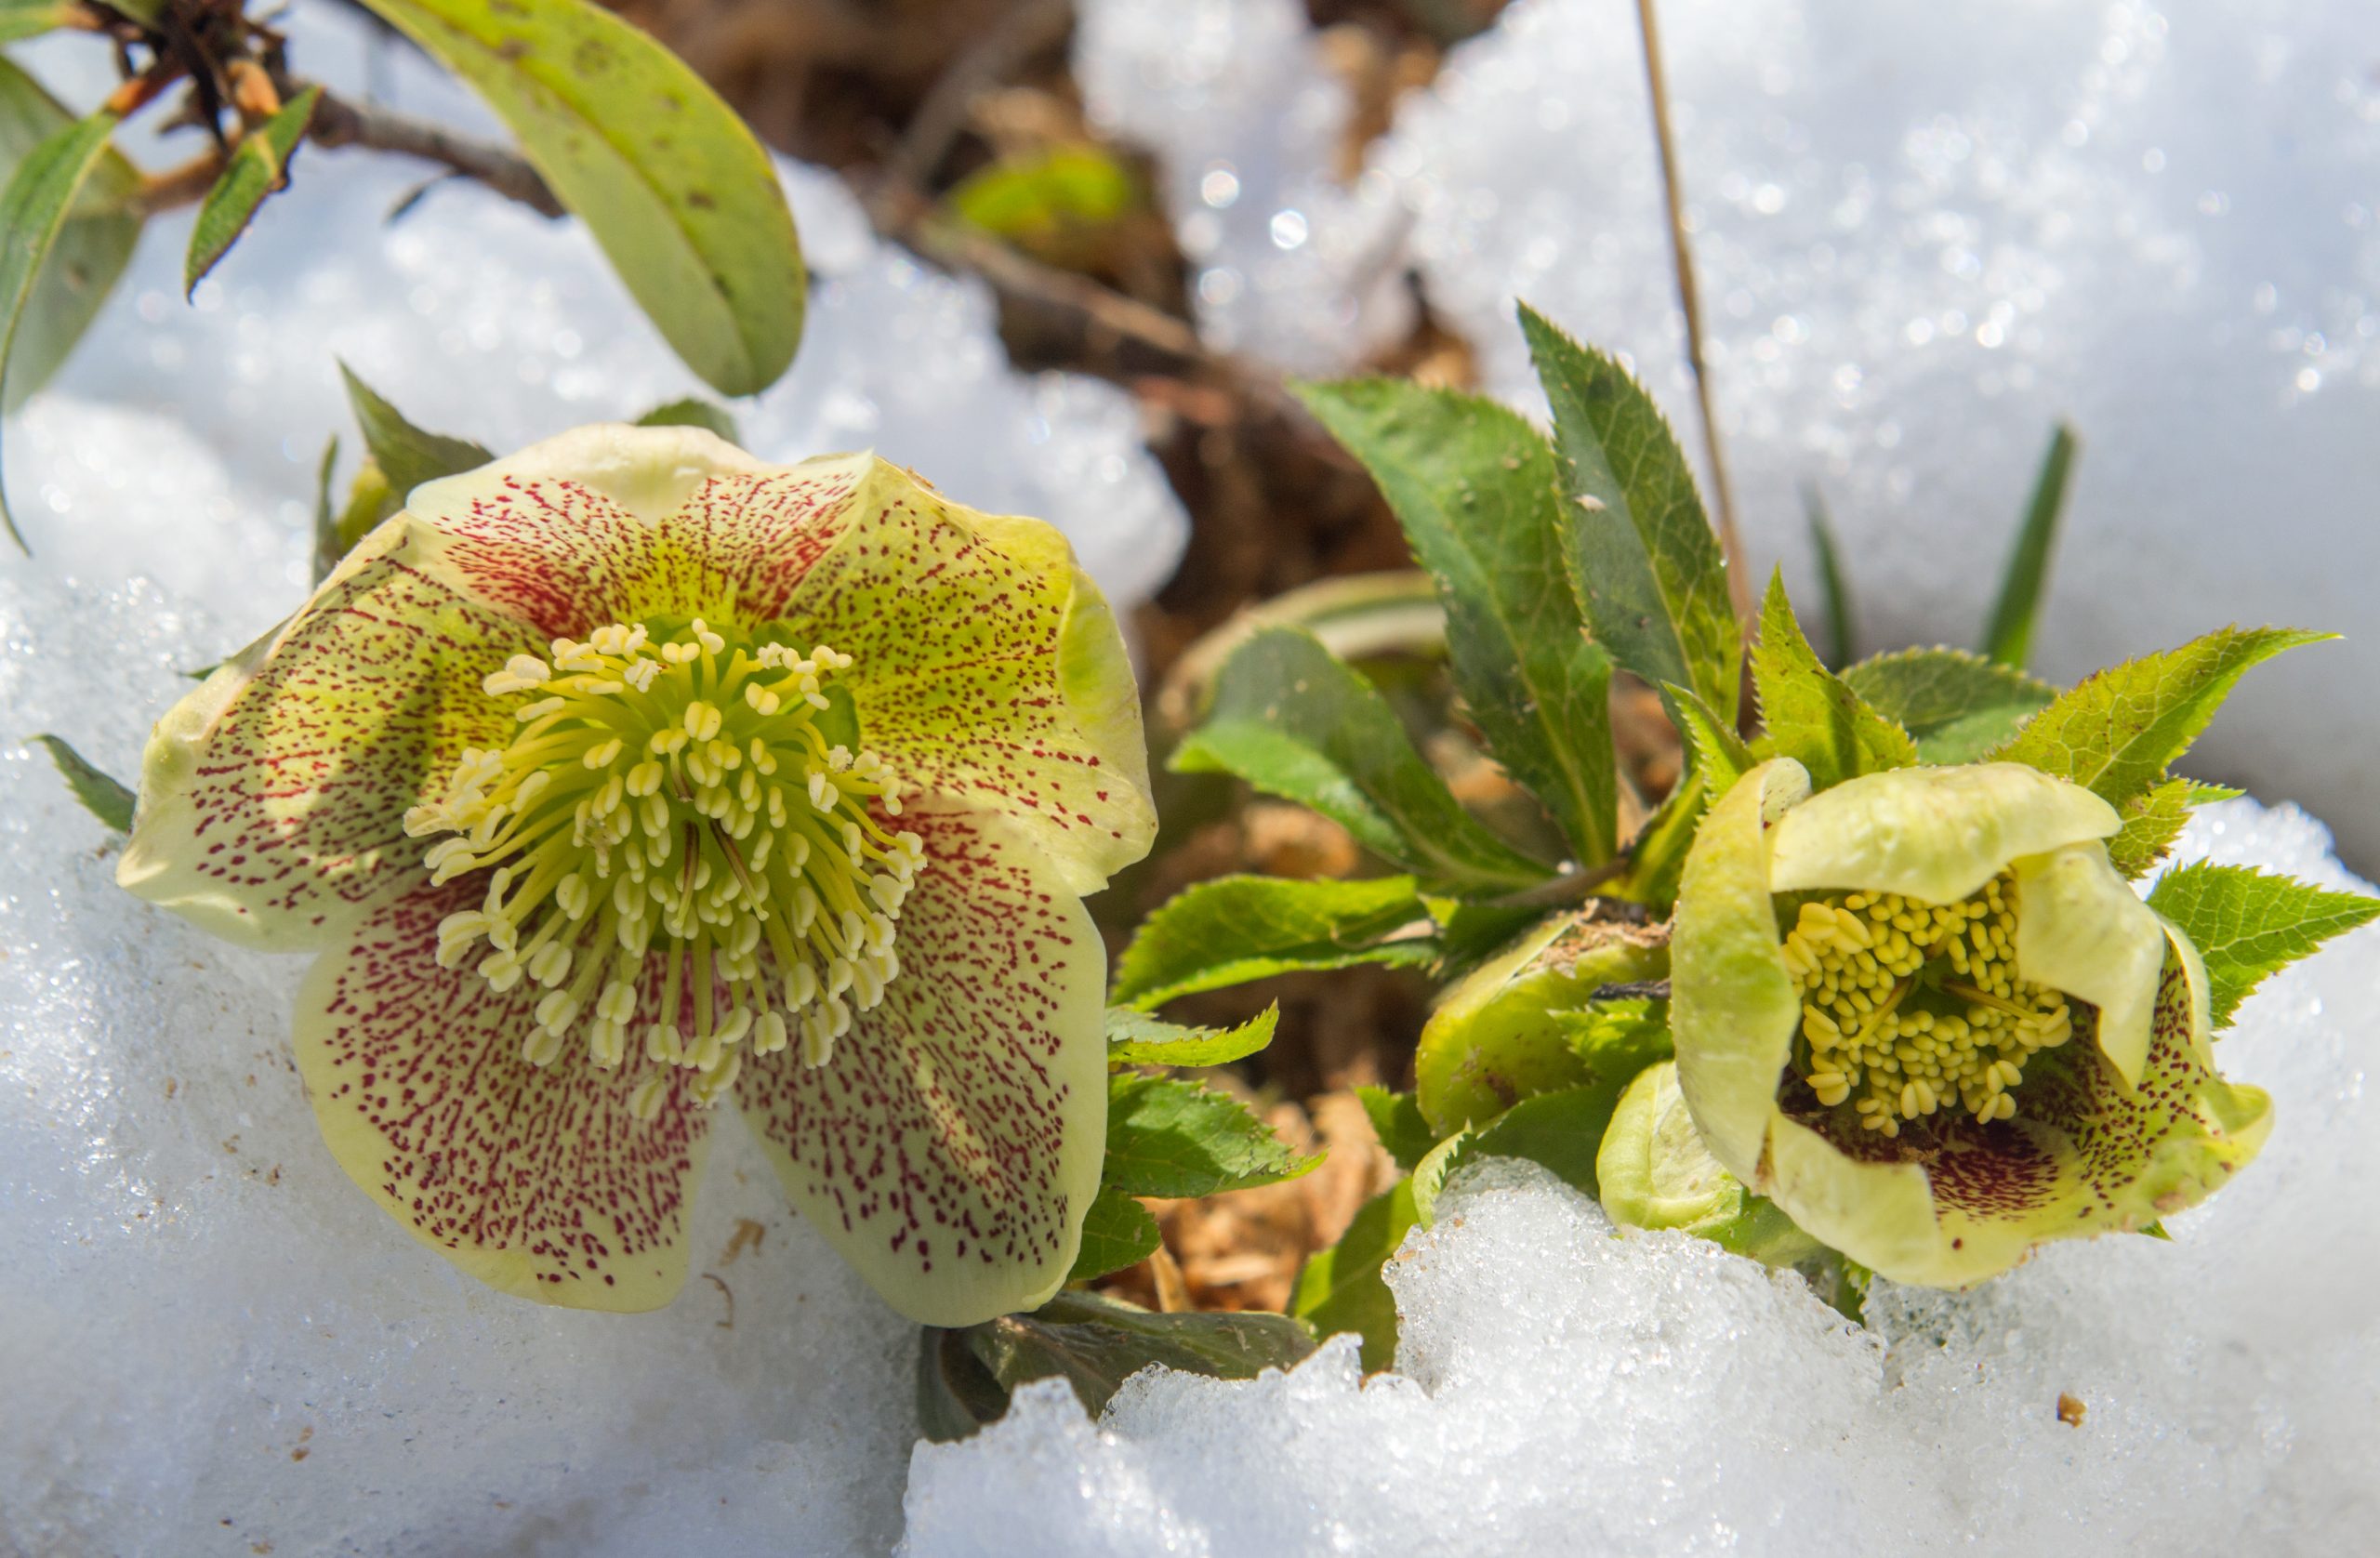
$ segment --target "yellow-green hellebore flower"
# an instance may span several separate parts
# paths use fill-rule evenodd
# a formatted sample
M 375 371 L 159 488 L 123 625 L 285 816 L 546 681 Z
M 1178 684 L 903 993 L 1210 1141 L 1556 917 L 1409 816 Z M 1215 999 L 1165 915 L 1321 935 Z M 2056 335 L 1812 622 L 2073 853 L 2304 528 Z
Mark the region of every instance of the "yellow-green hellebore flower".
M 2270 1125 L 2268 1098 L 2215 1074 L 2203 968 L 2194 948 L 2143 904 L 2109 865 L 2102 841 L 2119 828 L 2115 810 L 2086 790 L 2016 763 L 1905 769 L 1857 777 L 1813 796 L 1802 766 L 1782 759 L 1753 769 L 1729 789 L 1701 825 L 1682 878 L 1672 945 L 1673 1032 L 1680 1089 L 1712 1156 L 1818 1239 L 1896 1281 L 1941 1287 L 1966 1286 L 2009 1268 L 2043 1240 L 2137 1227 L 2203 1199 L 2255 1155 Z
M 1104 947 L 1079 899 L 1146 851 L 1155 829 L 1134 682 L 1112 614 L 1056 531 L 1037 521 L 975 513 L 868 455 L 771 467 L 701 430 L 607 426 L 581 429 L 412 493 L 407 508 L 368 535 L 292 620 L 218 670 L 160 722 L 145 755 L 139 808 L 118 880 L 211 931 L 258 949 L 323 949 L 299 997 L 294 1047 L 327 1143 L 351 1177 L 412 1233 L 491 1286 L 554 1303 L 628 1311 L 666 1304 L 687 1272 L 686 1208 L 720 1099 L 733 1096 L 798 1208 L 906 1315 L 950 1327 L 1035 1305 L 1063 1285 L 1098 1182 L 1104 1137 Z

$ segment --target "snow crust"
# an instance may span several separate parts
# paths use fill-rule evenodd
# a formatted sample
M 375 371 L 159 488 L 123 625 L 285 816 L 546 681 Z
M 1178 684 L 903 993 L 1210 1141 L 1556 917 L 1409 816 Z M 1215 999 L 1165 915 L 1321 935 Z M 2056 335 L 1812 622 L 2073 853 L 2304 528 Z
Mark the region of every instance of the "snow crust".
M 2329 724 L 2380 675 L 2380 77 L 2364 0 L 1976 1 L 1911 7 L 1884 0 L 1670 0 L 1659 8 L 1720 418 L 1753 567 L 1782 559 L 1805 607 L 1818 607 L 1800 487 L 1818 482 L 1834 516 L 1870 648 L 1977 639 L 2053 421 L 2070 419 L 2085 442 L 2038 648 L 2040 669 L 2061 681 L 2227 623 L 2275 621 L 2340 630 L 2351 640 L 2262 670 L 2203 745 L 2204 766 L 2331 817 L 2353 860 L 2380 863 L 2380 825 L 2362 781 L 2380 760 L 2380 723 Z M 1157 151 L 1198 278 L 1209 338 L 1309 374 L 1345 371 L 1398 325 L 1390 281 L 1411 270 L 1429 303 L 1476 347 L 1488 390 L 1541 412 L 1511 309 L 1516 297 L 1633 363 L 1700 457 L 1633 7 L 1620 0 L 1522 0 L 1408 102 L 1352 188 L 1331 182 L 1328 137 L 1256 138 L 1245 130 L 1344 100 L 1288 0 L 1200 0 L 1198 50 L 1180 48 L 1170 0 L 1087 0 L 1076 66 L 1111 125 Z M 1219 173 L 1228 207 L 1195 209 L 1183 195 Z
M 2380 1432 L 2369 1406 L 2380 1380 L 2380 1227 L 2348 1208 L 2380 1165 L 2380 1114 L 2372 1096 L 2373 1034 L 2380 1023 L 2380 933 L 2365 931 L 2273 981 L 2251 999 L 2219 1050 L 2227 1074 L 2274 1092 L 2279 1124 L 2262 1159 L 2207 1207 L 2170 1220 L 2171 1243 L 2134 1235 L 2052 1247 L 2017 1272 L 1965 1296 L 1886 1287 L 1870 1301 L 1873 1329 L 1851 1327 L 1799 1283 L 1679 1235 L 1616 1236 L 1598 1207 L 1529 1165 L 1489 1162 L 1458 1180 L 1435 1230 L 1411 1235 L 1389 1273 L 1404 1320 L 1400 1372 L 1362 1383 L 1351 1338 L 1334 1341 L 1295 1370 L 1240 1384 L 1148 1371 L 1127 1385 L 1094 1428 L 1061 1387 L 1038 1387 L 975 1442 L 918 1448 L 906 1501 L 909 1558 L 1005 1554 L 1535 1554 L 1841 1553 L 2211 1554 L 2359 1551 L 2380 1516 Z M 2293 808 L 2217 807 L 2195 824 L 2181 852 L 2348 886 L 2320 826 Z M 2061 1394 L 2083 1405 L 2079 1426 L 2059 1420 Z

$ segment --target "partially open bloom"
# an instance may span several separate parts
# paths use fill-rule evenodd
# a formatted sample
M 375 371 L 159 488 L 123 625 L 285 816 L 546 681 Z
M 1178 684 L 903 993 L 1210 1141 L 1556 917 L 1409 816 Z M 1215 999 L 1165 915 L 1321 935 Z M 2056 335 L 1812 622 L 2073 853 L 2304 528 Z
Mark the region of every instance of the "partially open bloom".
M 1896 1281 L 1961 1287 L 2004 1270 L 2044 1239 L 2139 1227 L 2203 1198 L 2254 1155 L 2270 1124 L 2267 1095 L 2215 1075 L 2202 965 L 2188 940 L 2149 910 L 2109 864 L 2103 841 L 2120 826 L 2114 809 L 2090 792 L 2017 763 L 1907 769 L 1857 777 L 1814 796 L 1801 765 L 1783 759 L 1754 769 L 1728 790 L 1701 825 L 1681 884 L 1672 951 L 1677 1084 L 1712 1158 L 1823 1242 Z
M 898 1309 L 929 1324 L 961 1325 L 1039 1302 L 1064 1280 L 1101 1167 L 1104 1109 L 1104 950 L 1079 899 L 1146 851 L 1154 827 L 1132 675 L 1106 604 L 1048 525 L 972 512 L 866 455 L 774 468 L 693 429 L 591 427 L 415 492 L 287 624 L 218 669 L 161 721 L 149 747 L 123 885 L 238 943 L 267 949 L 324 948 L 298 997 L 296 1052 L 327 1142 L 349 1174 L 415 1234 L 491 1285 L 553 1302 L 629 1311 L 668 1302 L 686 1274 L 685 1207 L 719 1102 L 732 1098 L 765 1144 L 789 1197 Z

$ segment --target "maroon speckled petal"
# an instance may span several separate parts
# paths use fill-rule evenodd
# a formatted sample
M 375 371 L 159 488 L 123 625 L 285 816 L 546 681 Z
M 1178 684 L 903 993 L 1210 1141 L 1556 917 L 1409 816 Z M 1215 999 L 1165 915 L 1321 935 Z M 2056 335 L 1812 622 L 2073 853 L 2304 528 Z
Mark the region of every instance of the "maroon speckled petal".
M 745 1063 L 737 1097 L 793 1202 L 897 1310 L 926 1324 L 961 1326 L 1040 1303 L 1063 1283 L 1077 1251 L 1083 1215 L 1097 1188 L 1104 1135 L 1104 945 L 1082 905 L 1013 829 L 990 816 L 918 818 L 928 861 L 899 918 L 900 973 L 815 1071 L 801 1066 L 799 1045 Z
M 347 1172 L 413 1235 L 489 1285 L 544 1302 L 630 1312 L 667 1304 L 686 1275 L 685 1208 L 707 1145 L 714 1111 L 691 1101 L 692 1072 L 675 1072 L 654 1119 L 639 1121 L 628 1103 L 640 1069 L 597 1070 L 574 1045 L 543 1069 L 520 1058 L 541 990 L 530 980 L 499 996 L 471 969 L 442 970 L 435 960 L 439 919 L 473 903 L 483 889 L 469 880 L 389 898 L 355 924 L 346 944 L 319 959 L 300 990 L 294 1048 L 327 1145 Z

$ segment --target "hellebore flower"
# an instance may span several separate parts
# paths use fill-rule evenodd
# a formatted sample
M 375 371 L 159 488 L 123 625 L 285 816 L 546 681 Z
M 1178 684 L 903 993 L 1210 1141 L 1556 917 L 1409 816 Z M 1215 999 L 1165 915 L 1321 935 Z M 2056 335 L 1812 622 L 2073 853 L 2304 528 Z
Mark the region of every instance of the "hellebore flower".
M 2114 809 L 2090 792 L 2017 763 L 1904 769 L 1856 777 L 1814 796 L 1801 765 L 1782 759 L 1752 770 L 1728 790 L 1703 822 L 1683 874 L 1671 953 L 1677 1083 L 1711 1156 L 1818 1239 L 1896 1281 L 1957 1287 L 2000 1273 L 2046 1239 L 2137 1228 L 2203 1199 L 2254 1155 L 2269 1128 L 2269 1100 L 2215 1074 L 2203 967 L 2194 947 L 2139 900 L 2109 864 L 2103 841 L 2120 826 Z
M 666 1304 L 686 1275 L 686 1205 L 720 1100 L 734 1097 L 797 1208 L 905 1314 L 953 1326 L 1038 1304 L 1064 1283 L 1098 1181 L 1104 1129 L 1104 948 L 1079 899 L 1146 851 L 1155 828 L 1133 679 L 1111 614 L 1057 533 L 1038 521 L 977 514 L 868 455 L 770 467 L 700 430 L 610 426 L 584 429 L 412 493 L 407 508 L 367 535 L 292 620 L 215 672 L 157 725 L 119 881 L 212 931 L 258 949 L 324 949 L 299 995 L 294 1048 L 327 1143 L 344 1168 L 409 1231 L 491 1286 L 555 1303 L 626 1311 Z

